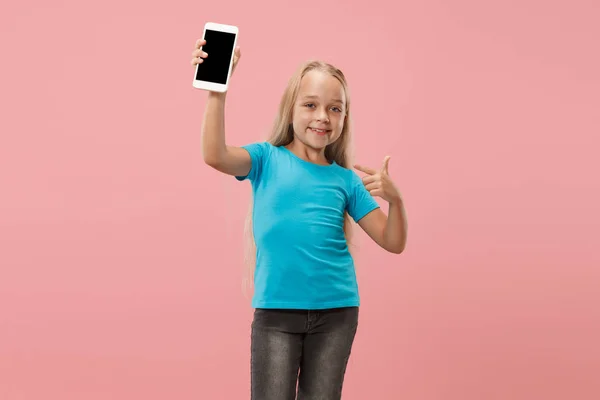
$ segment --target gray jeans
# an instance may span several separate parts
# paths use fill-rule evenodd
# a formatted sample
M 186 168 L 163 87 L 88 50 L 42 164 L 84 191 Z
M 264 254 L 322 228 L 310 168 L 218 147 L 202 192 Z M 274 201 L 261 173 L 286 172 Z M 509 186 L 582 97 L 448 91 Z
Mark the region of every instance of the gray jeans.
M 302 310 L 256 309 L 252 323 L 251 344 L 251 400 L 341 400 L 342 387 L 347 364 L 358 325 L 358 307 L 349 307 L 323 310 Z

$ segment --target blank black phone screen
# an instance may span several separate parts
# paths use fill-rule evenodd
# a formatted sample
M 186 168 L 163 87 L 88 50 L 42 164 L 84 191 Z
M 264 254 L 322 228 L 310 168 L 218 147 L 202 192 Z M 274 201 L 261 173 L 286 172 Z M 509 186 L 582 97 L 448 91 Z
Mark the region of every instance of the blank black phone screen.
M 226 85 L 230 62 L 232 61 L 231 55 L 234 50 L 235 34 L 220 31 L 206 30 L 204 38 L 207 42 L 201 49 L 209 55 L 203 59 L 202 63 L 198 65 L 196 76 L 196 80 L 206 81 Z

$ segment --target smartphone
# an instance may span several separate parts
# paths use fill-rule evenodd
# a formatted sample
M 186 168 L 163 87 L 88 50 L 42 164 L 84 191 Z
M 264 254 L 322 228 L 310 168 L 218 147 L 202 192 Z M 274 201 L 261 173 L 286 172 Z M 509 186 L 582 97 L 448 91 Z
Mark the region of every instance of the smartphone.
M 203 59 L 202 63 L 196 65 L 196 69 L 193 83 L 193 87 L 200 89 L 217 92 L 226 92 L 228 88 L 233 64 L 234 50 L 236 46 L 239 29 L 235 26 L 209 22 L 205 24 L 203 38 L 207 42 L 201 49 L 209 55 Z

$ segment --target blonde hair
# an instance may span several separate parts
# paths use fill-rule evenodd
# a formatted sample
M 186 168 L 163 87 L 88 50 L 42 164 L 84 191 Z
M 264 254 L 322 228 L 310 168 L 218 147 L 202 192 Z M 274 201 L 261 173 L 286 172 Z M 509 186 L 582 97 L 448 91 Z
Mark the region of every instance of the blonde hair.
M 325 148 L 325 157 L 330 163 L 334 161 L 339 165 L 345 168 L 351 168 L 353 156 L 352 151 L 352 125 L 350 115 L 350 98 L 346 79 L 342 71 L 328 63 L 320 61 L 308 61 L 301 65 L 290 79 L 280 101 L 278 112 L 267 141 L 274 146 L 285 146 L 291 143 L 294 138 L 292 122 L 293 109 L 297 98 L 302 78 L 310 71 L 316 70 L 328 73 L 341 83 L 346 97 L 345 108 L 345 119 L 341 135 L 336 141 Z M 244 231 L 245 247 L 244 263 L 246 267 L 246 275 L 243 282 L 244 294 L 247 288 L 253 286 L 256 261 L 256 247 L 253 234 L 252 221 L 253 199 L 251 199 L 248 214 L 246 218 Z M 352 222 L 347 212 L 344 212 L 344 233 L 350 250 L 352 235 Z

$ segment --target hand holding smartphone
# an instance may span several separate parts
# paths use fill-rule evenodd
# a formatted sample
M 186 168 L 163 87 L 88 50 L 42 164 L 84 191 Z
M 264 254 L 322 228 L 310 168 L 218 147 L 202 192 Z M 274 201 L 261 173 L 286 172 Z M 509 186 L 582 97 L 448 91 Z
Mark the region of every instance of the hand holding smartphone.
M 196 69 L 193 81 L 193 87 L 204 90 L 216 92 L 227 92 L 231 75 L 241 55 L 239 48 L 236 48 L 239 29 L 235 26 L 209 22 L 205 24 L 203 38 L 196 43 L 196 47 L 192 54 L 192 65 L 196 65 Z

